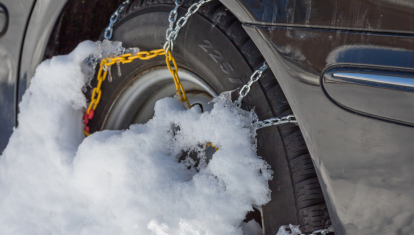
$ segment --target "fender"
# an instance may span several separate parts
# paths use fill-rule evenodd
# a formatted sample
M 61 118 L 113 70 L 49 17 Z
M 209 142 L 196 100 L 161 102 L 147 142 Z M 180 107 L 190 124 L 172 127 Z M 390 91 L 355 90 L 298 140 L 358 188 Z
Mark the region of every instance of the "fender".
M 240 21 L 244 23 L 253 24 L 315 28 L 334 29 L 351 30 L 375 32 L 409 33 L 413 35 L 414 25 L 406 22 L 414 22 L 414 16 L 412 13 L 414 9 L 414 2 L 407 0 L 398 1 L 380 0 L 339 0 L 333 1 L 313 0 L 220 0 L 224 5 L 237 16 Z
M 344 83 L 337 86 L 341 89 L 342 100 L 347 97 L 369 102 L 359 110 L 338 105 L 326 92 L 321 84 L 329 72 L 338 69 L 348 68 L 353 72 L 363 70 L 368 74 L 383 70 L 396 78 L 407 72 L 412 73 L 414 65 L 414 25 L 406 22 L 414 22 L 413 8 L 414 4 L 409 1 L 399 1 L 341 0 L 328 2 L 321 0 L 279 0 L 271 1 L 249 0 L 221 0 L 242 22 L 245 29 L 265 58 L 278 81 L 298 121 L 316 169 L 336 234 L 396 234 L 401 233 L 410 234 L 414 232 L 414 223 L 407 219 L 414 216 L 414 200 L 410 198 L 414 190 L 407 186 L 414 184 L 414 172 L 402 169 L 412 169 L 414 165 L 413 153 L 414 148 L 409 140 L 414 138 L 413 127 L 377 114 L 381 111 L 387 112 L 387 107 L 375 101 L 382 97 L 397 111 L 413 116 L 414 112 L 404 107 L 403 102 L 407 96 L 406 92 L 395 93 L 395 97 L 380 96 L 384 90 L 375 88 L 366 93 L 361 92 L 359 97 L 355 97 L 356 89 L 367 90 L 361 86 L 350 88 Z M 397 217 L 401 217 L 401 221 L 394 220 Z

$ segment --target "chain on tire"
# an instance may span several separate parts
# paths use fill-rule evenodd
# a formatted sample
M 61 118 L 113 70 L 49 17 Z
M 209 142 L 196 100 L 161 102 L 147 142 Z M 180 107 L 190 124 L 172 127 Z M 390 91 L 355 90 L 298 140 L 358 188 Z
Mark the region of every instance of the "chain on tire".
M 88 124 L 94 115 L 94 111 L 99 104 L 102 93 L 101 87 L 103 82 L 110 73 L 110 67 L 116 63 L 118 66 L 121 64 L 130 63 L 137 59 L 144 60 L 148 60 L 161 55 L 166 55 L 166 63 L 169 70 L 173 77 L 176 88 L 177 94 L 182 102 L 187 104 L 187 107 L 190 108 L 190 104 L 186 96 L 185 91 L 180 81 L 178 74 L 178 67 L 172 54 L 173 46 L 180 30 L 187 22 L 189 18 L 199 10 L 201 6 L 212 0 L 201 0 L 189 7 L 186 14 L 177 20 L 178 14 L 178 8 L 183 4 L 184 0 L 175 0 L 175 6 L 169 15 L 169 26 L 166 31 L 166 42 L 161 50 L 144 51 L 136 53 L 129 53 L 116 57 L 101 59 L 100 67 L 97 78 L 98 84 L 93 90 L 90 103 L 84 115 L 83 119 L 85 127 L 84 132 L 86 136 L 90 135 Z M 263 73 L 268 67 L 265 61 L 262 66 L 251 75 L 249 82 L 240 89 L 238 98 L 234 103 L 237 107 L 241 107 L 241 103 L 243 99 L 250 92 L 251 86 L 261 78 Z M 276 117 L 252 123 L 253 127 L 257 130 L 262 128 L 290 123 L 298 124 L 295 115 L 289 115 L 287 116 L 278 118 Z M 130 0 L 125 0 L 110 17 L 110 22 L 108 26 L 105 30 L 104 36 L 106 40 L 111 40 L 113 32 L 113 26 L 117 21 L 121 13 L 125 7 L 130 4 Z M 325 235 L 335 231 L 331 225 L 325 229 L 315 231 L 307 235 Z M 210 143 L 206 143 L 206 146 L 212 147 L 217 151 L 218 149 Z M 171 66 L 171 62 L 174 67 Z M 118 71 L 120 72 L 119 66 Z
M 169 26 L 166 31 L 166 42 L 163 47 L 163 49 L 154 50 L 149 52 L 146 51 L 140 52 L 135 55 L 127 54 L 117 57 L 103 59 L 100 65 L 100 69 L 98 75 L 98 85 L 93 90 L 90 104 L 83 117 L 85 126 L 84 131 L 86 136 L 90 135 L 90 131 L 88 125 L 89 121 L 93 118 L 94 112 L 98 105 L 102 94 L 101 87 L 102 83 L 106 78 L 109 72 L 109 80 L 112 81 L 111 70 L 111 66 L 117 62 L 118 67 L 118 71 L 120 71 L 120 64 L 129 63 L 136 59 L 147 60 L 155 57 L 159 55 L 165 55 L 167 67 L 172 75 L 176 88 L 177 94 L 182 102 L 186 104 L 189 109 L 191 107 L 178 75 L 178 67 L 172 54 L 174 41 L 175 41 L 181 28 L 187 23 L 189 18 L 198 11 L 203 4 L 212 1 L 210 0 L 201 0 L 189 7 L 186 14 L 177 20 L 178 14 L 178 8 L 183 4 L 184 0 L 175 0 L 175 6 L 169 15 Z M 242 100 L 250 91 L 252 85 L 260 79 L 263 73 L 268 67 L 267 63 L 265 61 L 262 66 L 252 74 L 248 83 L 241 88 L 238 99 L 234 102 L 237 107 L 241 107 Z M 260 129 L 265 127 L 285 124 L 288 123 L 298 123 L 293 115 L 279 118 L 273 118 L 251 124 L 257 129 Z M 117 9 L 110 18 L 110 22 L 108 26 L 105 30 L 105 39 L 111 39 L 113 32 L 113 26 L 117 21 L 121 12 L 130 2 L 129 0 L 125 0 Z M 170 65 L 172 61 L 174 68 Z

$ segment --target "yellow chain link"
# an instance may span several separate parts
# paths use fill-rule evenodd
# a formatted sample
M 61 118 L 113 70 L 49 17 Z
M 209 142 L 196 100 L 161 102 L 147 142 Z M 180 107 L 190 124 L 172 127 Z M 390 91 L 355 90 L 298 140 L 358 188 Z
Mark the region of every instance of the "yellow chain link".
M 168 68 L 173 77 L 174 82 L 176 86 L 177 95 L 178 95 L 183 103 L 186 102 L 188 108 L 191 108 L 190 104 L 180 80 L 178 73 L 178 67 L 176 62 L 169 49 L 166 54 L 163 48 L 158 50 L 146 51 L 139 52 L 135 54 L 128 53 L 118 57 L 102 59 L 99 70 L 97 78 L 98 83 L 96 87 L 92 91 L 91 101 L 86 112 L 84 116 L 85 126 L 84 133 L 86 137 L 90 135 L 88 124 L 89 120 L 93 118 L 94 111 L 99 103 L 102 95 L 101 87 L 103 82 L 106 78 L 108 74 L 108 68 L 116 63 L 120 63 L 124 64 L 133 62 L 136 59 L 144 60 L 148 60 L 156 57 L 162 55 L 166 56 L 165 60 Z M 218 149 L 210 143 L 205 144 L 212 147 L 217 151 Z M 174 67 L 173 69 L 171 65 L 171 61 Z
M 168 68 L 170 72 L 173 76 L 174 82 L 176 86 L 176 90 L 178 95 L 183 103 L 186 102 L 188 108 L 191 108 L 190 104 L 188 100 L 184 89 L 180 81 L 178 74 L 178 67 L 174 58 L 172 55 L 170 50 L 168 50 L 166 56 L 166 63 Z M 171 68 L 171 63 L 170 65 L 171 60 L 174 66 L 174 69 Z
M 205 144 L 207 145 L 205 146 L 209 146 L 214 148 L 216 152 L 217 150 L 218 152 L 218 148 L 211 144 L 213 143 L 209 142 Z
M 102 92 L 101 87 L 103 81 L 107 78 L 108 70 L 104 68 L 109 68 L 116 63 L 120 63 L 124 64 L 133 62 L 136 59 L 144 60 L 148 60 L 156 57 L 162 55 L 166 55 L 166 62 L 168 69 L 172 75 L 176 86 L 177 95 L 178 95 L 183 103 L 186 102 L 188 108 L 190 108 L 190 104 L 188 100 L 184 89 L 180 81 L 178 74 L 178 67 L 174 58 L 169 50 L 165 53 L 164 49 L 156 49 L 158 50 L 146 51 L 142 51 L 135 54 L 128 53 L 118 57 L 102 59 L 99 70 L 97 78 L 98 83 L 96 87 L 92 91 L 91 101 L 86 112 L 84 116 L 85 126 L 84 132 L 86 136 L 90 136 L 89 128 L 86 123 L 93 118 L 94 111 L 99 103 L 101 98 Z M 172 62 L 174 67 L 173 69 L 170 62 Z

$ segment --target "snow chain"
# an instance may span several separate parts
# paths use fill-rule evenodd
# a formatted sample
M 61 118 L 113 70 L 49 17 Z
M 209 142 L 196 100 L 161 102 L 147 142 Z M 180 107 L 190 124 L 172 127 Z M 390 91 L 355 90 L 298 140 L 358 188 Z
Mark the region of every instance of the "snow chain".
M 183 2 L 183 0 L 175 0 L 176 6 L 173 11 L 171 11 L 169 18 L 170 25 L 166 32 L 166 43 L 163 49 L 159 49 L 150 51 L 144 51 L 133 54 L 130 53 L 117 57 L 102 59 L 97 77 L 98 83 L 96 87 L 93 90 L 90 103 L 83 117 L 84 125 L 84 134 L 89 137 L 90 131 L 88 125 L 89 121 L 93 118 L 95 110 L 99 104 L 102 92 L 101 89 L 102 83 L 110 72 L 110 68 L 114 63 L 121 64 L 130 63 L 136 59 L 144 60 L 148 60 L 161 55 L 165 55 L 167 67 L 173 77 L 174 82 L 176 86 L 177 95 L 179 96 L 181 101 L 186 103 L 187 107 L 191 107 L 179 77 L 178 72 L 178 67 L 170 49 L 173 49 L 173 42 L 176 38 L 180 30 L 186 23 L 190 16 L 194 14 L 205 2 L 212 1 L 210 0 L 200 0 L 200 2 L 193 4 L 188 10 L 187 14 L 180 18 L 175 29 L 172 29 L 177 18 L 177 9 Z M 121 11 L 129 4 L 129 0 L 127 0 L 121 4 L 111 17 L 109 26 L 105 29 L 105 39 L 109 40 L 112 36 L 113 26 L 118 19 Z M 174 67 L 171 66 L 171 62 Z M 215 147 L 210 144 L 210 146 Z
M 106 78 L 110 69 L 110 67 L 116 63 L 119 64 L 124 64 L 133 62 L 136 59 L 144 60 L 148 60 L 156 57 L 161 55 L 165 55 L 166 59 L 166 63 L 169 70 L 173 77 L 176 88 L 177 93 L 181 101 L 186 103 L 188 108 L 190 108 L 190 104 L 185 93 L 185 91 L 180 81 L 178 74 L 178 67 L 174 58 L 169 50 L 166 53 L 163 48 L 157 50 L 153 50 L 149 52 L 145 51 L 139 52 L 135 54 L 128 53 L 118 57 L 102 59 L 99 70 L 97 78 L 98 84 L 93 90 L 90 103 L 88 108 L 84 115 L 84 123 L 85 125 L 84 132 L 86 136 L 90 135 L 89 128 L 87 125 L 90 119 L 92 119 L 94 115 L 94 111 L 99 103 L 102 94 L 101 87 L 102 83 Z M 170 62 L 174 63 L 173 64 L 174 68 L 172 68 Z
M 110 70 L 111 66 L 116 63 L 117 65 L 130 63 L 136 59 L 144 60 L 148 60 L 161 55 L 165 55 L 167 67 L 173 77 L 174 82 L 176 86 L 177 95 L 179 96 L 181 101 L 186 103 L 187 107 L 190 108 L 190 104 L 188 100 L 184 89 L 180 81 L 178 74 L 178 67 L 174 58 L 171 52 L 173 48 L 173 43 L 177 37 L 180 30 L 187 22 L 190 17 L 197 12 L 204 3 L 211 1 L 212 0 L 201 0 L 189 7 L 187 13 L 178 20 L 174 29 L 174 23 L 176 22 L 178 14 L 178 9 L 182 4 L 184 0 L 175 0 L 175 8 L 169 13 L 169 27 L 166 31 L 166 42 L 164 45 L 163 49 L 159 49 L 150 51 L 144 51 L 133 54 L 131 53 L 124 54 L 118 57 L 102 59 L 97 77 L 98 83 L 92 92 L 91 101 L 84 115 L 83 119 L 85 127 L 84 132 L 87 137 L 91 134 L 88 125 L 89 121 L 93 118 L 95 110 L 99 104 L 102 93 L 101 89 L 102 83 L 106 78 L 109 71 L 109 80 L 112 81 Z M 261 78 L 262 74 L 268 67 L 265 61 L 263 65 L 252 74 L 249 82 L 243 86 L 239 93 L 239 98 L 234 102 L 237 107 L 241 106 L 242 99 L 248 94 L 253 83 L 257 82 Z M 268 119 L 263 121 L 259 121 L 252 124 L 257 130 L 265 127 L 291 123 L 298 124 L 293 114 L 285 117 Z M 113 32 L 113 26 L 118 19 L 121 12 L 130 2 L 129 0 L 125 0 L 111 16 L 109 25 L 105 30 L 105 39 L 110 40 Z M 210 144 L 207 145 L 211 146 L 218 149 Z M 171 62 L 174 67 L 171 66 Z
M 249 93 L 252 85 L 260 79 L 263 73 L 268 67 L 267 63 L 265 61 L 264 64 L 257 70 L 251 75 L 249 82 L 240 89 L 238 98 L 234 103 L 237 107 L 241 107 L 241 103 L 243 98 Z M 274 126 L 291 123 L 297 124 L 297 121 L 294 115 L 289 115 L 284 117 L 278 118 L 272 118 L 252 123 L 252 124 L 256 129 L 257 130 L 265 127 Z
M 249 92 L 253 83 L 258 81 L 261 78 L 262 74 L 268 67 L 266 62 L 264 62 L 264 64 L 257 70 L 251 75 L 250 80 L 247 84 L 242 87 L 239 92 L 239 96 L 238 98 L 234 103 L 237 107 L 241 107 L 241 102 L 242 100 Z
M 163 48 L 150 51 L 143 51 L 136 53 L 129 53 L 116 57 L 102 59 L 97 78 L 98 83 L 92 92 L 91 101 L 84 115 L 83 119 L 85 127 L 84 132 L 87 137 L 91 134 L 88 125 L 89 121 L 93 118 L 95 109 L 96 109 L 100 101 L 102 93 L 101 87 L 103 82 L 109 74 L 111 80 L 110 67 L 116 63 L 117 65 L 130 63 L 137 59 L 144 60 L 148 60 L 163 55 L 165 56 L 166 64 L 173 77 L 177 93 L 183 103 L 185 102 L 188 108 L 190 108 L 190 104 L 186 96 L 185 90 L 180 82 L 178 74 L 178 67 L 174 58 L 171 52 L 173 49 L 173 43 L 177 37 L 180 30 L 187 22 L 191 15 L 195 14 L 203 4 L 212 0 L 201 0 L 189 7 L 187 13 L 178 20 L 174 29 L 174 27 L 178 14 L 178 8 L 183 4 L 184 0 L 175 0 L 175 8 L 169 13 L 169 27 L 166 31 L 166 42 Z M 238 99 L 234 103 L 237 107 L 241 106 L 242 99 L 249 93 L 251 86 L 261 78 L 262 74 L 268 67 L 267 63 L 265 61 L 262 66 L 252 74 L 249 82 L 241 88 Z M 298 124 L 294 114 L 279 118 L 272 118 L 262 121 L 252 123 L 256 130 L 266 127 L 280 125 L 290 123 Z M 112 15 L 108 26 L 105 30 L 104 37 L 108 40 L 112 39 L 113 30 L 113 26 L 117 21 L 121 12 L 130 2 L 130 0 L 125 0 Z M 328 228 L 312 232 L 311 235 L 319 234 L 324 235 L 334 231 L 332 227 L 328 227 Z M 205 145 L 212 147 L 217 151 L 218 149 L 209 142 Z
M 119 17 L 121 11 L 128 5 L 129 5 L 130 1 L 131 0 L 127 0 L 123 2 L 113 14 L 110 19 L 110 23 L 106 29 L 105 28 L 104 38 L 108 40 L 110 40 L 111 37 L 112 39 L 113 30 L 113 26 L 117 21 Z

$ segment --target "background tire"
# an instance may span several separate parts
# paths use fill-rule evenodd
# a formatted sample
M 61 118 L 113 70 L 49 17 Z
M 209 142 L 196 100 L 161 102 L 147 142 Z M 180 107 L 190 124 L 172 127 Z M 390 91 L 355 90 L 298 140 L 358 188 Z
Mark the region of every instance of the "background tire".
M 271 165 L 274 172 L 274 178 L 269 183 L 272 194 L 272 201 L 263 207 L 265 234 L 276 234 L 281 225 L 294 224 L 299 224 L 302 232 L 307 233 L 323 228 L 329 223 L 329 216 L 313 164 L 299 127 L 293 124 L 289 124 L 279 127 L 270 127 L 258 131 L 258 155 L 262 157 Z M 177 61 L 180 68 L 187 69 L 200 77 L 219 94 L 224 91 L 235 90 L 247 82 L 253 71 L 261 66 L 264 60 L 259 51 L 243 29 L 240 22 L 217 0 L 204 5 L 188 22 L 181 31 L 174 45 L 173 54 Z M 113 40 L 122 41 L 124 47 L 138 47 L 142 50 L 150 50 L 162 48 L 165 41 L 165 31 L 168 26 L 168 14 L 173 8 L 173 0 L 135 0 L 122 13 L 119 21 L 115 24 Z M 147 61 L 135 61 L 130 64 L 122 65 L 122 76 L 118 77 L 115 65 L 112 72 L 114 79 L 113 83 L 104 82 L 102 89 L 102 99 L 90 124 L 91 132 L 102 130 L 113 105 L 127 87 L 133 83 L 137 76 L 152 68 L 165 65 L 164 56 Z M 254 84 L 249 94 L 243 101 L 242 107 L 247 110 L 254 109 L 261 120 L 268 118 L 288 115 L 292 113 L 289 105 L 274 75 L 267 69 L 258 83 Z M 179 10 L 179 16 L 183 15 L 187 9 L 194 1 L 188 0 Z M 64 51 L 68 48 L 61 49 L 54 41 L 53 51 Z

